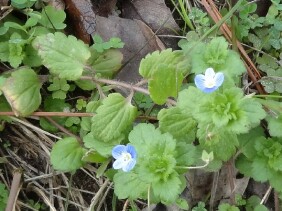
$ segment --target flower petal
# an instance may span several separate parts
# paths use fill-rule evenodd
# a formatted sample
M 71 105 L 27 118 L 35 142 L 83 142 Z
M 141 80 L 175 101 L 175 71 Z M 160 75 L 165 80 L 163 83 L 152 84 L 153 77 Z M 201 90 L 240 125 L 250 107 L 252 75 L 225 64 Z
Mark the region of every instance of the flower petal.
M 119 145 L 115 146 L 112 150 L 112 156 L 116 159 L 118 159 L 121 155 L 122 153 L 126 152 L 126 146 L 124 145 Z
M 128 171 L 132 170 L 136 163 L 136 160 L 135 159 L 131 159 L 128 163 L 128 164 L 122 167 L 122 170 L 126 172 L 130 172 Z
M 195 85 L 196 85 L 198 89 L 202 90 L 205 89 L 205 76 L 201 74 L 197 74 L 199 75 L 196 75 L 194 81 L 195 81 Z
M 120 169 L 125 167 L 126 165 L 126 164 L 123 159 L 116 159 L 118 160 L 114 161 L 113 166 L 114 169 Z
M 208 79 L 213 79 L 215 77 L 215 73 L 213 68 L 207 68 L 205 72 L 205 78 Z
M 220 87 L 222 84 L 224 80 L 224 74 L 220 72 L 219 72 L 215 74 L 215 86 Z
M 126 146 L 126 151 L 130 154 L 133 159 L 136 159 L 137 155 L 137 153 L 134 147 L 135 146 L 133 146 L 129 144 Z
M 205 93 L 209 93 L 213 92 L 220 87 L 217 86 L 215 86 L 211 88 L 205 88 L 201 90 Z

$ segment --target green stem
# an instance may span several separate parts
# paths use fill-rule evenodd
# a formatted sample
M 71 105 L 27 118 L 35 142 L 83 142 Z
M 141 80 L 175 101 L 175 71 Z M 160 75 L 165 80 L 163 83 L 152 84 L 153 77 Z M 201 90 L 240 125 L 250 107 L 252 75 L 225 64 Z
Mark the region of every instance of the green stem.
M 274 95 L 255 95 L 252 97 L 257 98 L 271 98 L 282 99 L 282 96 Z
M 208 166 L 209 162 L 206 162 L 204 165 L 200 166 L 191 167 L 183 166 L 176 166 L 176 168 L 181 169 L 189 169 L 187 170 L 196 169 L 200 169 L 204 168 Z
M 84 80 L 90 80 L 95 82 L 96 83 L 103 83 L 113 85 L 118 87 L 122 87 L 127 89 L 132 90 L 148 95 L 150 95 L 149 91 L 148 90 L 141 87 L 139 87 L 135 85 L 127 84 L 128 83 L 113 80 L 100 78 L 95 78 L 87 76 L 83 76 L 79 79 Z M 177 104 L 175 100 L 169 99 L 167 99 L 167 103 L 172 104 L 170 105 L 175 105 Z

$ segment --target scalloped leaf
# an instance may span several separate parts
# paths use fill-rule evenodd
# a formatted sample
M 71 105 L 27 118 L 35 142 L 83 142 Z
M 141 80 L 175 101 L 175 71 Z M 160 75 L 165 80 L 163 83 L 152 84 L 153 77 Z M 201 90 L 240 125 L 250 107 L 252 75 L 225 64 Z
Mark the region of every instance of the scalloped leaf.
M 104 99 L 102 105 L 97 109 L 97 113 L 92 119 L 92 132 L 95 138 L 102 141 L 107 142 L 111 142 L 120 137 L 133 122 L 137 115 L 137 108 L 132 105 L 128 100 L 118 93 L 112 93 L 108 97 Z
M 151 78 L 151 77 L 156 70 L 158 70 L 159 65 L 170 65 L 174 67 L 177 72 L 181 72 L 183 75 L 187 74 L 190 66 L 188 64 L 183 52 L 181 51 L 172 51 L 172 49 L 167 49 L 161 52 L 157 51 L 147 55 L 146 57 L 142 59 L 140 64 L 139 71 L 140 75 L 147 79 Z
M 121 63 L 123 59 L 123 55 L 119 50 L 115 49 L 111 49 L 104 51 L 101 53 L 97 52 L 94 48 L 91 48 L 91 57 L 89 60 L 90 64 L 93 68 L 95 71 L 95 73 L 99 73 L 104 77 L 112 77 L 113 74 L 120 68 L 122 64 Z
M 57 75 L 61 78 L 69 80 L 75 80 L 79 79 L 82 75 L 84 66 L 87 64 L 87 61 L 90 57 L 90 51 L 86 45 L 82 41 L 78 40 L 73 36 L 67 36 L 61 32 L 57 32 L 53 34 L 49 33 L 50 34 L 43 35 L 36 37 L 32 44 L 33 44 L 33 47 L 37 49 L 39 55 L 42 59 L 42 63 L 49 69 L 52 74 Z
M 51 159 L 51 164 L 53 165 L 54 169 L 62 171 L 68 171 L 66 172 L 74 171 L 78 169 L 84 165 L 84 163 L 82 159 L 84 155 L 86 152 L 86 150 L 82 148 L 76 138 L 72 137 L 68 137 L 63 139 L 62 139 L 57 142 L 54 144 L 50 155 Z
M 196 127 L 196 123 L 192 116 L 188 114 L 183 112 L 180 108 L 176 107 L 174 107 L 167 109 L 163 109 L 158 113 L 159 125 L 160 130 L 164 133 L 164 132 L 168 132 L 173 135 L 174 138 L 178 139 L 187 137 L 191 131 L 195 131 Z
M 183 77 L 182 73 L 177 71 L 173 65 L 168 66 L 164 64 L 162 64 L 158 66 L 158 67 L 153 73 L 151 78 L 150 78 L 148 83 L 150 95 L 153 101 L 157 104 L 161 105 L 165 103 L 168 97 L 177 97 L 178 91 L 179 91 L 184 77 Z
M 12 73 L 11 75 L 5 82 L 1 89 L 16 115 L 23 116 L 27 116 L 33 113 L 38 108 L 41 103 L 41 95 L 40 93 L 41 83 L 38 78 L 36 73 L 31 69 L 27 68 L 23 68 Z

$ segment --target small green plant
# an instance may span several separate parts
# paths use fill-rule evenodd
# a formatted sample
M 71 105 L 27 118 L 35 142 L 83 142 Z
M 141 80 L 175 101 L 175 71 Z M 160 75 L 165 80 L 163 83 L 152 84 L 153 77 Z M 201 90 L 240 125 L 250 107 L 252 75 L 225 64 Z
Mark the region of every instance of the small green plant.
M 8 192 L 5 185 L 6 184 L 0 183 L 0 210 L 5 210 L 8 199 Z

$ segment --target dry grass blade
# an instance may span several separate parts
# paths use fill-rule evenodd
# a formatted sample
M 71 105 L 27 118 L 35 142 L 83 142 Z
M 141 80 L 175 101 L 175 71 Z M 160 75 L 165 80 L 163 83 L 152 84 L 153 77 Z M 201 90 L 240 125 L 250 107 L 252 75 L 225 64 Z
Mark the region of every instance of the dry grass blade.
M 0 134 L 2 143 L 10 143 L 7 146 L 0 149 L 0 156 L 6 158 L 7 162 L 3 163 L 4 169 L 3 173 L 0 178 L 8 188 L 11 187 L 13 171 L 19 168 L 23 170 L 24 181 L 22 185 L 32 187 L 19 190 L 21 193 L 19 198 L 16 203 L 17 210 L 26 209 L 33 210 L 28 208 L 33 206 L 29 201 L 31 199 L 38 201 L 41 205 L 45 204 L 50 210 L 64 210 L 64 205 L 69 204 L 68 210 L 72 210 L 85 211 L 89 205 L 94 193 L 97 192 L 99 185 L 94 175 L 92 178 L 93 170 L 92 168 L 89 172 L 79 170 L 75 175 L 77 175 L 70 186 L 70 175 L 54 172 L 49 162 L 50 151 L 54 142 L 48 135 L 35 127 L 29 127 L 33 124 L 22 120 L 21 121 L 7 126 L 5 132 Z M 69 200 L 66 198 L 69 194 Z M 21 124 L 22 121 L 26 124 Z

